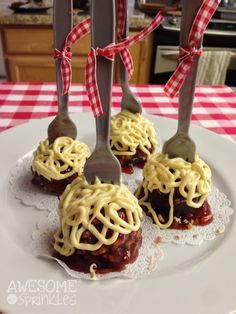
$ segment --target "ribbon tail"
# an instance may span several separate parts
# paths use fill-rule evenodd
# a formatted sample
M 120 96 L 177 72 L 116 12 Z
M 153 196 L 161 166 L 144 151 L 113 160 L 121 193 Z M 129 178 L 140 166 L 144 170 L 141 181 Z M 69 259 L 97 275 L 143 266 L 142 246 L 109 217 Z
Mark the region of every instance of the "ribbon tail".
M 86 65 L 85 73 L 85 85 L 87 92 L 88 97 L 94 117 L 96 118 L 103 114 L 103 110 L 101 102 L 97 84 L 96 71 L 96 53 L 94 49 L 91 49 L 91 51 L 88 57 Z
M 69 93 L 70 85 L 71 87 L 72 73 L 71 64 L 69 60 L 64 59 L 62 60 L 61 61 L 61 68 L 62 84 L 63 88 L 62 91 L 62 95 Z
M 126 48 L 128 48 L 134 44 L 140 41 L 146 37 L 153 31 L 163 22 L 164 18 L 161 13 L 162 12 L 159 12 L 149 25 L 145 27 L 142 31 L 138 33 L 131 38 L 127 38 L 126 40 L 122 41 L 117 44 L 111 44 L 103 48 L 103 54 L 106 58 L 106 56 L 110 56 L 115 54 L 118 53 Z
M 180 62 L 177 68 L 168 81 L 164 87 L 164 91 L 168 97 L 172 98 L 176 96 L 182 86 L 189 71 L 192 65 L 192 62 L 191 62 L 184 60 L 181 62 Z
M 118 38 L 122 38 L 124 33 L 127 10 L 127 7 L 126 0 L 118 0 L 117 3 L 117 17 L 118 15 L 117 24 L 117 30 Z
M 69 46 L 73 45 L 75 43 L 83 37 L 90 32 L 90 27 L 91 21 L 90 17 L 89 17 L 84 20 L 76 25 L 71 31 L 68 35 L 66 39 L 65 44 Z
M 125 49 L 119 52 L 120 56 L 125 67 L 128 74 L 129 79 L 130 79 L 132 75 L 134 70 L 134 66 L 132 58 L 130 53 L 128 49 L 126 47 Z
M 191 46 L 192 45 L 197 46 L 205 31 L 210 21 L 221 1 L 222 0 L 204 0 L 195 18 L 189 34 L 189 40 L 188 40 Z
M 122 43 L 124 46 L 129 47 L 135 43 L 136 43 L 142 40 L 155 30 L 164 20 L 164 18 L 161 12 L 158 12 L 158 13 L 154 18 L 149 25 L 144 28 L 141 32 L 135 35 L 130 39 L 127 40 L 127 43 L 125 42 Z

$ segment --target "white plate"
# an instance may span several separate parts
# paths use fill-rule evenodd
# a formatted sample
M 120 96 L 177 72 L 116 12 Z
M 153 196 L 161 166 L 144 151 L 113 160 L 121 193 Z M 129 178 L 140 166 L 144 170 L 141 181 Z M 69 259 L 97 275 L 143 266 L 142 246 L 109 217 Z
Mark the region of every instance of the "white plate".
M 41 119 L 7 131 L 0 134 L 1 153 L 0 158 L 1 169 L 0 184 L 1 201 L 0 206 L 0 246 L 1 250 L 0 259 L 0 309 L 10 313 L 60 313 L 67 312 L 71 313 L 86 312 L 106 313 L 137 312 L 147 313 L 168 312 L 229 313 L 236 310 L 236 252 L 235 248 L 236 232 L 235 215 L 231 218 L 231 222 L 227 227 L 226 232 L 213 241 L 206 242 L 198 247 L 172 245 L 174 244 L 163 245 L 165 257 L 157 272 L 145 279 L 139 280 L 112 280 L 105 282 L 91 282 L 79 281 L 77 289 L 68 305 L 60 299 L 54 300 L 54 305 L 50 305 L 48 299 L 38 300 L 38 305 L 21 305 L 25 300 L 27 292 L 31 296 L 39 296 L 43 293 L 37 291 L 41 279 L 48 285 L 50 279 L 55 283 L 64 282 L 69 279 L 62 269 L 56 263 L 33 257 L 29 247 L 31 234 L 36 223 L 47 214 L 22 205 L 15 199 L 9 190 L 9 171 L 14 165 L 17 159 L 37 146 L 38 142 L 46 137 L 46 130 L 51 118 Z M 232 202 L 232 208 L 236 208 L 236 144 L 201 128 L 193 126 L 190 133 L 197 143 L 198 152 L 211 166 L 214 176 L 214 184 L 222 190 Z M 94 120 L 89 112 L 74 116 L 78 129 L 79 137 L 88 143 L 94 143 Z M 154 123 L 160 137 L 164 140 L 170 137 L 176 129 L 176 121 L 153 116 L 148 116 Z M 26 289 L 25 293 L 19 290 L 24 284 Z M 63 295 L 71 296 L 68 291 Z

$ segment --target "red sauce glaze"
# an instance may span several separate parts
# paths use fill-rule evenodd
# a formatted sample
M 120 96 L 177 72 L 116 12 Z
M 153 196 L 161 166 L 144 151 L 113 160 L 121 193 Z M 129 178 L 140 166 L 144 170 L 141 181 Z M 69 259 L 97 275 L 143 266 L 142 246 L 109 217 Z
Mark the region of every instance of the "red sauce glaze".
M 115 242 L 111 245 L 102 245 L 98 250 L 92 251 L 80 250 L 76 250 L 75 253 L 67 257 L 62 255 L 55 251 L 54 252 L 53 256 L 65 262 L 69 268 L 79 272 L 89 273 L 89 269 L 92 264 L 96 264 L 96 273 L 101 274 L 112 272 L 119 272 L 125 269 L 126 265 L 132 263 L 137 259 L 138 255 L 139 249 L 142 243 L 142 232 L 140 228 L 139 230 L 126 235 L 120 234 Z M 96 243 L 97 240 L 87 229 L 82 236 L 82 241 L 85 243 Z M 102 223 L 96 219 L 93 222 L 97 229 L 102 229 Z M 125 213 L 121 210 L 118 214 L 122 217 L 125 217 Z M 111 234 L 107 237 L 111 236 L 113 231 L 109 230 Z
M 141 169 L 143 169 L 147 160 L 148 156 L 147 154 L 146 154 L 138 147 L 135 155 L 130 156 L 126 156 L 116 155 L 116 156 L 120 163 L 122 168 L 122 172 L 129 174 L 132 174 L 134 171 L 133 166 L 136 166 L 140 168 Z M 152 148 L 148 150 L 151 152 L 152 150 Z
M 209 224 L 213 221 L 213 217 L 209 203 L 208 204 L 207 199 L 199 209 L 194 209 L 192 213 L 187 214 L 183 214 L 181 217 L 181 221 L 180 223 L 175 220 L 173 222 L 171 226 L 171 228 L 176 229 L 189 229 L 189 225 L 187 221 L 191 222 L 192 220 L 192 225 L 204 226 Z M 188 217 L 191 216 L 191 218 Z
M 31 179 L 32 184 L 40 186 L 47 192 L 50 194 L 53 194 L 59 196 L 63 193 L 67 185 L 71 183 L 74 179 L 78 177 L 78 175 L 77 173 L 65 179 L 61 180 L 55 180 L 53 179 L 50 181 L 35 172 L 32 171 L 33 175 L 32 181 Z
M 130 165 L 124 166 L 122 168 L 122 172 L 129 174 L 132 174 L 134 171 L 134 169 L 132 164 L 128 164 Z
M 178 220 L 174 219 L 172 224 L 171 224 L 170 228 L 177 229 L 189 229 L 193 225 L 204 226 L 211 223 L 213 220 L 213 215 L 209 204 L 207 199 L 200 208 L 192 208 L 186 204 L 186 200 L 179 192 L 176 188 L 174 195 L 174 215 Z M 160 213 L 166 222 L 169 216 L 169 194 L 162 193 L 158 190 L 153 190 L 155 191 L 149 193 L 149 200 L 151 204 L 157 215 L 157 217 Z M 143 207 L 144 211 L 147 212 L 147 208 Z

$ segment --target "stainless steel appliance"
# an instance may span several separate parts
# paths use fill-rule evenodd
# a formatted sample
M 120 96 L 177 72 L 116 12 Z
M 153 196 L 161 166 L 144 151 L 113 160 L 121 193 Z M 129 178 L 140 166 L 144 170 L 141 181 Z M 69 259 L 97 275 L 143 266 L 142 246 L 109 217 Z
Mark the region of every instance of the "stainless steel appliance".
M 168 16 L 160 28 L 155 32 L 154 39 L 154 47 L 152 65 L 153 70 L 151 74 L 150 83 L 155 84 L 165 84 L 177 66 L 178 50 L 179 43 L 180 17 L 174 17 Z M 236 86 L 236 24 L 236 20 L 215 19 L 214 17 L 209 24 L 205 34 L 203 43 L 204 49 L 215 50 L 229 49 L 235 53 L 232 57 L 227 71 L 226 84 L 230 86 Z

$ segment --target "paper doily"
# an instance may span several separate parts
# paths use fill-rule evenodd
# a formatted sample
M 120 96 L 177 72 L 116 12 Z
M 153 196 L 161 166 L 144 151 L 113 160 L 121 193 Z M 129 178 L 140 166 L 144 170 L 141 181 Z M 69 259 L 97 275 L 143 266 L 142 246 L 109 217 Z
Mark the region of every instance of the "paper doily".
M 193 226 L 192 230 L 179 230 L 171 229 L 161 230 L 155 225 L 157 235 L 161 234 L 162 242 L 171 242 L 179 244 L 184 244 L 199 245 L 205 240 L 213 240 L 217 235 L 222 233 L 225 231 L 226 225 L 230 220 L 233 210 L 230 206 L 230 202 L 225 195 L 215 187 L 213 187 L 208 199 L 211 206 L 214 217 L 213 223 L 203 227 L 199 227 Z M 18 160 L 16 165 L 12 170 L 10 179 L 11 185 L 11 190 L 15 196 L 23 202 L 23 204 L 33 206 L 38 209 L 55 212 L 57 209 L 59 201 L 56 196 L 50 195 L 45 192 L 37 186 L 34 186 L 31 182 L 32 175 L 31 173 L 32 151 Z M 132 193 L 136 190 L 142 179 L 142 170 L 135 167 L 133 175 L 122 174 L 123 182 L 129 189 Z
M 230 220 L 230 217 L 233 213 L 233 209 L 230 207 L 231 203 L 227 198 L 226 195 L 221 192 L 215 187 L 213 187 L 211 192 L 208 197 L 208 201 L 211 207 L 213 214 L 213 222 L 208 225 L 204 226 L 194 226 L 189 230 L 181 230 L 169 229 L 161 230 L 160 235 L 163 242 L 172 242 L 177 244 L 181 244 L 200 245 L 205 240 L 215 240 L 216 236 L 221 234 L 225 231 L 226 227 Z
M 230 217 L 233 213 L 233 209 L 230 207 L 231 203 L 227 198 L 225 194 L 219 191 L 217 187 L 212 187 L 212 190 L 208 197 L 208 201 L 211 207 L 213 215 L 213 222 L 208 225 L 204 226 L 194 226 L 189 230 L 163 229 L 160 230 L 158 226 L 155 226 L 160 234 L 162 242 L 171 242 L 177 244 L 181 244 L 200 245 L 205 240 L 214 240 L 217 235 L 221 234 L 225 231 L 226 225 L 230 222 Z M 141 182 L 142 178 L 142 174 L 138 171 L 129 181 L 124 182 L 128 187 L 133 194 Z
M 38 186 L 31 184 L 32 176 L 31 170 L 32 160 L 32 156 L 33 152 L 30 152 L 18 160 L 15 166 L 12 170 L 10 176 L 11 190 L 17 199 L 21 200 L 23 204 L 29 206 L 33 206 L 37 209 L 42 210 L 56 210 L 58 206 L 59 201 L 57 196 L 48 194 L 42 189 Z
M 127 265 L 125 270 L 121 272 L 114 272 L 102 275 L 97 274 L 97 279 L 109 279 L 119 277 L 135 278 L 139 278 L 148 275 L 152 272 L 157 269 L 158 265 L 163 258 L 164 254 L 160 246 L 160 237 L 155 226 L 151 222 L 151 218 L 144 215 L 142 223 L 142 234 L 143 236 L 142 245 L 139 251 L 139 255 L 136 261 L 132 264 Z M 58 215 L 56 211 L 51 211 L 48 216 L 48 217 L 40 221 L 38 228 L 32 235 L 31 248 L 35 256 L 41 256 L 50 259 L 56 260 L 66 271 L 71 277 L 79 279 L 84 279 L 91 280 L 90 274 L 83 273 L 72 270 L 63 262 L 56 258 L 52 257 L 52 252 L 50 246 L 50 242 L 53 238 L 53 235 L 57 229 L 59 225 L 59 220 Z

